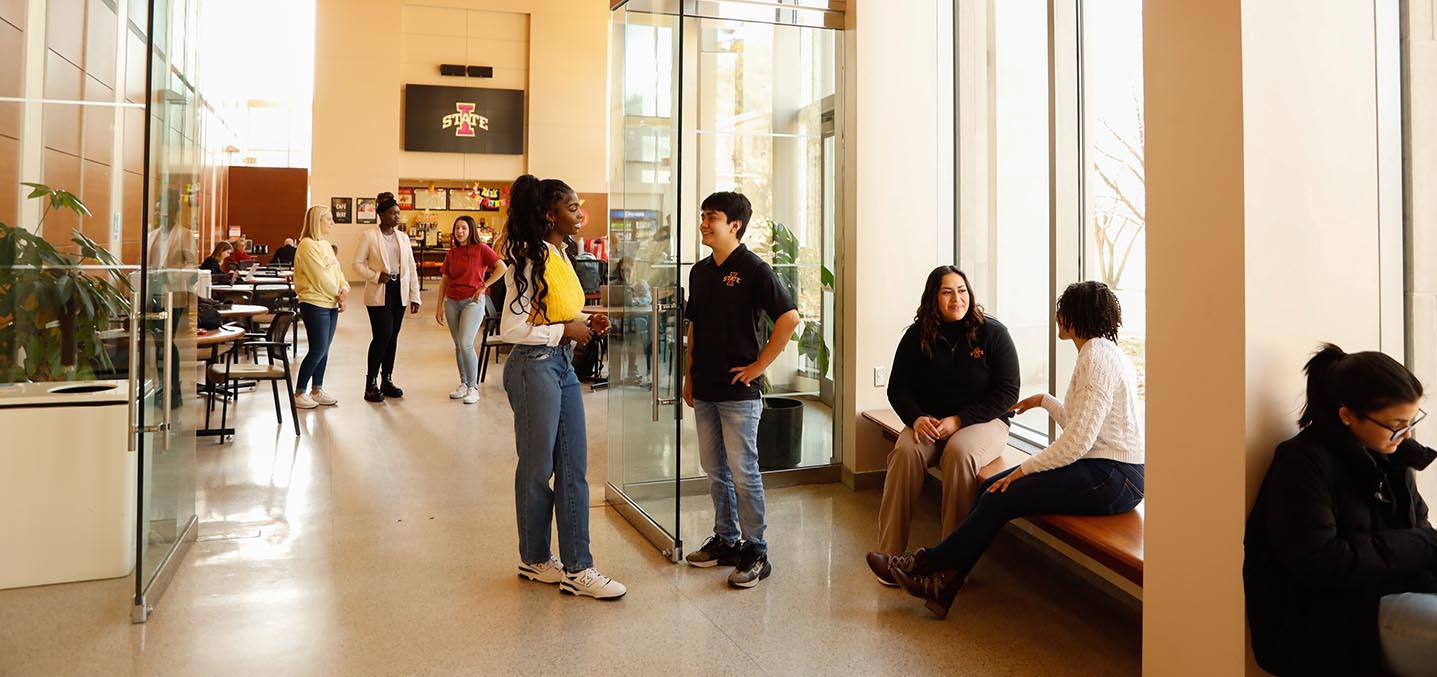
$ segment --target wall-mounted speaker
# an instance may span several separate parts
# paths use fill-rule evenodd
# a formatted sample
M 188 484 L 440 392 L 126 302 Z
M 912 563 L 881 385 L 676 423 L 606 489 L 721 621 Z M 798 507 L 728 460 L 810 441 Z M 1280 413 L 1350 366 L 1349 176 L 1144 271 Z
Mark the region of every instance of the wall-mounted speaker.
M 446 76 L 464 76 L 466 73 L 466 68 L 464 65 L 452 64 L 442 64 L 439 66 L 441 75 Z
M 493 78 L 493 66 L 471 66 L 473 65 L 467 67 L 467 72 L 469 77 L 486 78 Z

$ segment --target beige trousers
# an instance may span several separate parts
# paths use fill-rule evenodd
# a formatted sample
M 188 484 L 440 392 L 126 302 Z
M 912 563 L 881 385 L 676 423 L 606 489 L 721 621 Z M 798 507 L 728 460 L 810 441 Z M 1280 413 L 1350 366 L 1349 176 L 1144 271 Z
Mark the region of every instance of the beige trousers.
M 904 428 L 894 448 L 887 457 L 887 471 L 879 515 L 879 551 L 896 555 L 905 551 L 913 512 L 922 494 L 924 476 L 929 466 L 937 464 L 940 469 L 942 480 L 941 538 L 950 534 L 967 515 L 977 498 L 977 473 L 984 466 L 1000 457 L 1008 438 L 1008 426 L 1000 420 L 993 420 L 985 423 L 964 427 L 950 437 L 935 443 L 919 443 L 912 428 Z

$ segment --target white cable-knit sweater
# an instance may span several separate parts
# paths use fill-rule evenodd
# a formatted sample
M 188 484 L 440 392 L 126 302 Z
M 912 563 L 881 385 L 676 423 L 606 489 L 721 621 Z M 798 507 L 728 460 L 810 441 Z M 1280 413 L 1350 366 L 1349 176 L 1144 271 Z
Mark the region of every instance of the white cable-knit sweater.
M 1086 458 L 1109 459 L 1125 463 L 1143 464 L 1145 458 L 1143 424 L 1137 393 L 1135 368 L 1114 342 L 1099 337 L 1086 342 L 1080 351 L 1066 394 L 1066 404 L 1045 393 L 1041 405 L 1063 430 L 1051 446 L 1021 463 L 1024 475 L 1056 469 Z

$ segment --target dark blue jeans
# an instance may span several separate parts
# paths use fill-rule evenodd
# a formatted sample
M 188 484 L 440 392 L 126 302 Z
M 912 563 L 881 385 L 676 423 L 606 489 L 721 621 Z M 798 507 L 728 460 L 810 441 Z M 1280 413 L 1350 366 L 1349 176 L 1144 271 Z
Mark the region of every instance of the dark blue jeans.
M 329 351 L 336 328 L 339 312 L 337 308 L 324 308 L 307 303 L 300 303 L 299 307 L 308 342 L 308 351 L 299 368 L 296 383 L 296 392 L 303 392 L 309 385 L 312 377 L 315 388 L 321 388 L 323 384 Z
M 518 461 L 515 474 L 515 495 L 520 557 L 528 564 L 547 562 L 551 555 L 551 526 L 557 518 L 560 556 L 567 572 L 578 572 L 593 566 L 589 532 L 589 490 L 587 482 L 587 440 L 584 407 L 579 382 L 571 363 L 573 351 L 571 346 L 516 345 L 504 365 L 504 385 L 513 414 Z
M 1010 468 L 981 484 L 979 497 L 969 515 L 942 543 L 928 550 L 928 563 L 934 571 L 955 570 L 960 579 L 965 578 L 1007 521 L 1017 518 L 1038 514 L 1103 515 L 1121 514 L 1133 509 L 1144 499 L 1144 466 L 1105 459 L 1083 459 L 1061 468 L 1025 476 L 1010 484 L 1005 492 L 993 493 L 986 491 L 993 483 L 1013 472 Z

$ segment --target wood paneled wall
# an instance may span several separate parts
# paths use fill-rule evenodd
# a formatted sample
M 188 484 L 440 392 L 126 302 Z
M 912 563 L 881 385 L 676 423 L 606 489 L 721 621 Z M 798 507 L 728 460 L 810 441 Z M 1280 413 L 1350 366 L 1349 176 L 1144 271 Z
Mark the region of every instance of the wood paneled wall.
M 239 227 L 244 235 L 258 244 L 268 245 L 271 252 L 282 244 L 285 238 L 298 238 L 308 206 L 309 180 L 308 170 L 303 168 L 275 168 L 234 166 L 228 169 L 224 223 L 226 232 L 231 227 Z

